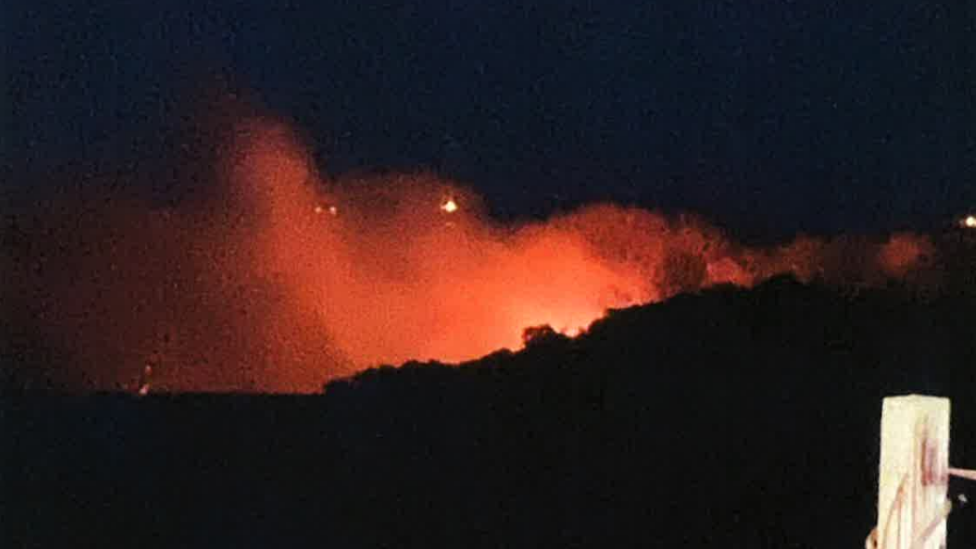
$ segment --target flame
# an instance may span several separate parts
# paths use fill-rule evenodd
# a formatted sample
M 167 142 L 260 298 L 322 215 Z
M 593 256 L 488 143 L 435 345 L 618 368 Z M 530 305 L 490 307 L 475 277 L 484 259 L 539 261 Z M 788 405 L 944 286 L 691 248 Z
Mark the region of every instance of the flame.
M 504 226 L 483 215 L 479 197 L 456 183 L 424 173 L 331 179 L 320 175 L 296 133 L 271 119 L 255 118 L 236 124 L 219 163 L 218 199 L 162 212 L 134 202 L 96 200 L 97 207 L 81 208 L 70 202 L 49 220 L 63 231 L 36 230 L 38 249 L 58 250 L 39 271 L 25 263 L 0 290 L 0 301 L 9 299 L 45 341 L 56 341 L 73 362 L 90 366 L 76 377 L 101 388 L 132 378 L 127 372 L 154 355 L 153 390 L 210 390 L 317 391 L 324 381 L 381 363 L 397 363 L 412 359 L 469 360 L 502 348 L 520 349 L 524 328 L 545 325 L 574 337 L 610 309 L 658 301 L 680 293 L 725 283 L 749 287 L 777 274 L 792 273 L 800 279 L 870 273 L 874 280 L 907 275 L 933 253 L 930 242 L 916 235 L 900 234 L 881 244 L 847 244 L 803 237 L 781 247 L 755 248 L 740 245 L 703 219 L 687 215 L 671 217 L 640 209 L 599 203 L 540 222 Z M 147 372 L 138 392 L 150 391 Z M 445 197 L 434 210 L 431 197 Z M 322 224 L 324 213 L 336 219 Z M 71 227 L 87 228 L 79 235 Z
M 976 229 L 976 215 L 968 215 L 961 221 L 961 225 L 966 228 Z
M 441 204 L 440 209 L 446 213 L 453 213 L 458 210 L 458 206 L 453 198 L 449 198 Z

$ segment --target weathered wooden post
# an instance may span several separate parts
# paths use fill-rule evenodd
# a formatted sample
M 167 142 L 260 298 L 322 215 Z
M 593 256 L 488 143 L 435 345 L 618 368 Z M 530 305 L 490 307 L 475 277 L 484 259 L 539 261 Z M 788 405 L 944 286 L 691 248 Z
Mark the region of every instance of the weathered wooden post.
M 951 507 L 947 494 L 949 466 L 950 400 L 945 398 L 910 395 L 885 398 L 883 402 L 877 526 L 867 544 L 882 549 L 941 549 L 946 545 L 946 517 Z

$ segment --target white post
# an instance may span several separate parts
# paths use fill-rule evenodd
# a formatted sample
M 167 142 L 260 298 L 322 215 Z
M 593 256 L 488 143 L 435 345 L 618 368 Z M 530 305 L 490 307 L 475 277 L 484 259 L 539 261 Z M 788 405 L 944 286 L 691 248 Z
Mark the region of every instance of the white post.
M 946 496 L 949 476 L 949 447 L 950 399 L 915 395 L 885 398 L 883 402 L 877 526 L 875 533 L 877 549 L 944 549 L 946 542 L 946 519 L 950 506 Z

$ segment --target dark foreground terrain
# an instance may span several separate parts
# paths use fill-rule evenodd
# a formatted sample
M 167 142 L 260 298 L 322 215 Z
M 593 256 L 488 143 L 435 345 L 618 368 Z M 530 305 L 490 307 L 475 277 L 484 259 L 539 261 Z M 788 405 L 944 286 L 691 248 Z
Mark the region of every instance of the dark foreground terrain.
M 380 368 L 328 386 L 320 396 L 117 395 L 5 397 L 2 409 L 3 460 L 0 493 L 3 547 L 283 547 L 312 544 L 324 547 L 386 546 L 461 547 L 860 547 L 874 521 L 880 408 L 884 395 L 915 392 L 953 397 L 952 460 L 956 466 L 976 467 L 976 299 L 961 291 L 921 297 L 897 289 L 841 292 L 779 278 L 751 291 L 721 288 L 655 305 L 616 312 L 575 341 L 538 329 L 525 352 L 496 354 L 460 367 L 410 363 L 399 369 Z M 976 512 L 957 501 L 950 522 L 950 548 L 976 544 Z M 950 494 L 968 493 L 976 501 L 976 483 L 952 480 Z

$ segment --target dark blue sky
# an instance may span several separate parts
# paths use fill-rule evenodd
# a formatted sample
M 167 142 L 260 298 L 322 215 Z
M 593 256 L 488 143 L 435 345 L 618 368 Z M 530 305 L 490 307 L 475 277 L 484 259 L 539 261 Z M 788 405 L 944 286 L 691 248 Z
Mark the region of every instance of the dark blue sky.
M 159 156 L 180 139 L 167 139 L 198 95 L 216 84 L 250 95 L 306 132 L 328 172 L 361 168 L 432 168 L 474 185 L 499 215 L 538 215 L 587 201 L 610 200 L 702 212 L 744 233 L 880 229 L 932 223 L 976 203 L 976 7 L 959 0 L 887 0 L 883 2 L 662 0 L 641 2 L 519 1 L 311 2 L 47 2 L 9 0 L 0 14 L 0 35 L 4 39 L 3 184 L 24 184 L 25 175 L 68 163 L 122 168 Z

